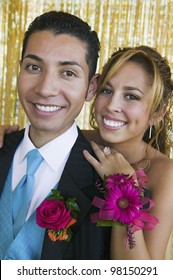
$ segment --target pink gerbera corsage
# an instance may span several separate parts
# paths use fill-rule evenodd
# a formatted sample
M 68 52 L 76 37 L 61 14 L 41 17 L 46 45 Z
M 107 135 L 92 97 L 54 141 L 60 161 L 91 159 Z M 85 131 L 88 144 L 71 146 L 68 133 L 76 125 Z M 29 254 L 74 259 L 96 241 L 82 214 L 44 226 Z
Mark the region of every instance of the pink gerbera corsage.
M 154 204 L 152 200 L 148 198 L 144 197 L 144 186 L 146 182 L 146 176 L 143 171 L 137 171 L 134 176 L 129 177 L 129 175 L 119 174 L 115 174 L 105 178 L 105 184 L 101 189 L 99 185 L 99 187 L 104 195 L 104 199 L 98 197 L 94 197 L 93 205 L 99 208 L 99 212 L 92 214 L 91 218 L 93 223 L 97 223 L 97 225 L 102 226 L 108 226 L 127 225 L 127 237 L 126 239 L 130 249 L 132 249 L 135 245 L 133 237 L 134 232 L 140 229 L 151 230 L 158 223 L 158 219 L 153 216 L 147 212 Z M 147 209 L 142 207 L 147 204 Z M 137 179 L 137 178 L 139 178 L 139 184 Z

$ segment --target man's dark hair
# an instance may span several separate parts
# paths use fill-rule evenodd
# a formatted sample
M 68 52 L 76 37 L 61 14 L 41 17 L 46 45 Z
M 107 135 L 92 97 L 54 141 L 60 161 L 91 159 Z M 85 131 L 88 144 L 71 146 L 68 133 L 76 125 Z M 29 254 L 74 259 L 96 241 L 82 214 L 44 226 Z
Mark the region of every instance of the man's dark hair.
M 96 32 L 91 30 L 91 28 L 88 24 L 78 17 L 68 13 L 60 11 L 51 11 L 43 14 L 35 18 L 31 24 L 29 25 L 28 29 L 25 33 L 23 42 L 22 57 L 22 61 L 24 56 L 29 38 L 33 33 L 41 31 L 49 31 L 56 35 L 65 34 L 76 37 L 84 43 L 86 44 L 86 51 L 87 49 L 86 57 L 86 61 L 89 67 L 89 80 L 95 74 L 97 65 L 97 61 L 99 56 L 100 47 L 100 43 Z

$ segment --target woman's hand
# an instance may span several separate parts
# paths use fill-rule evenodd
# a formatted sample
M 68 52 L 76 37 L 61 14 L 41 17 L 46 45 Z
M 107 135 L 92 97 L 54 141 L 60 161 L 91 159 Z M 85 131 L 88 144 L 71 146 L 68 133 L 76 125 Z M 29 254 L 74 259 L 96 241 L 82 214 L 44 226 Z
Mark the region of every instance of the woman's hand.
M 9 134 L 13 132 L 15 132 L 19 130 L 19 125 L 0 125 L 0 149 L 3 145 L 4 139 L 5 134 Z
M 114 150 L 107 147 L 103 148 L 104 147 L 99 147 L 95 142 L 91 141 L 91 145 L 98 160 L 93 157 L 88 151 L 84 150 L 83 153 L 86 159 L 95 169 L 102 179 L 104 179 L 104 175 L 108 176 L 117 173 L 122 173 L 126 174 L 133 175 L 135 171 L 129 163 L 123 156 L 122 154 Z

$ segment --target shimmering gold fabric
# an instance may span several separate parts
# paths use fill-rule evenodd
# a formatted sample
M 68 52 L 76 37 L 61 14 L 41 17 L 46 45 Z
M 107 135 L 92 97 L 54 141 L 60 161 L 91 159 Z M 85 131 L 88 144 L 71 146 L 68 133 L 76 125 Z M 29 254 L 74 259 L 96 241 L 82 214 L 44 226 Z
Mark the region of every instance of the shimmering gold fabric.
M 80 17 L 91 25 L 98 33 L 102 47 L 98 67 L 98 71 L 115 48 L 121 46 L 133 46 L 137 44 L 146 44 L 156 48 L 167 57 L 173 69 L 173 22 L 172 18 L 173 12 L 173 1 L 169 0 L 102 0 L 98 1 L 94 0 L 25 0 L 18 1 L 12 0 L 0 0 L 0 100 L 0 114 L 1 118 L 0 123 L 19 123 L 22 128 L 26 122 L 25 115 L 19 104 L 16 87 L 16 78 L 19 68 L 19 64 L 22 40 L 24 32 L 30 22 L 38 15 L 46 11 L 53 9 L 67 11 Z M 89 128 L 88 120 L 89 105 L 87 102 L 77 120 L 80 128 Z

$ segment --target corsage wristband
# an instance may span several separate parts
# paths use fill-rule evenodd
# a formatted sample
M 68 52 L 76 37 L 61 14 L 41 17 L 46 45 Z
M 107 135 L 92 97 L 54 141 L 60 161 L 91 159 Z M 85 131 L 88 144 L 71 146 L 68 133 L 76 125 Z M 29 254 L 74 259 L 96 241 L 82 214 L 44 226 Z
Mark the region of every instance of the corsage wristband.
M 133 237 L 133 233 L 138 230 L 142 229 L 147 230 L 151 230 L 155 227 L 159 220 L 153 215 L 147 212 L 154 206 L 154 202 L 150 199 L 144 196 L 147 179 L 146 175 L 142 170 L 138 170 L 133 176 L 129 177 L 129 175 L 121 174 L 116 174 L 106 177 L 102 186 L 97 184 L 97 186 L 104 195 L 104 199 L 98 197 L 94 197 L 92 204 L 98 208 L 99 208 L 99 212 L 91 215 L 91 219 L 93 223 L 97 223 L 98 226 L 120 226 L 125 225 L 127 226 L 126 245 L 131 249 L 135 246 L 135 242 Z

